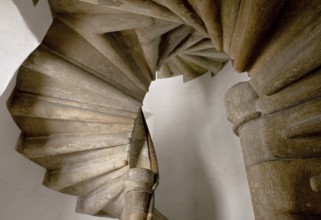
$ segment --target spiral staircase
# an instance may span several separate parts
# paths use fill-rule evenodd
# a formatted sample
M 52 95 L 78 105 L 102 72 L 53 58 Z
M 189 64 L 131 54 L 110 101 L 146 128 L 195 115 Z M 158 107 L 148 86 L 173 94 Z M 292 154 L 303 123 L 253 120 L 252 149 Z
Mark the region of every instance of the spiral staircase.
M 159 174 L 155 150 L 141 108 L 143 99 L 151 83 L 157 77 L 164 78 L 182 75 L 185 83 L 209 71 L 214 77 L 230 58 L 237 72 L 247 71 L 252 80 L 233 86 L 226 95 L 227 118 L 234 124 L 234 132 L 240 136 L 256 219 L 321 219 L 321 213 L 321 39 L 321 2 L 317 0 L 203 0 L 50 0 L 54 21 L 42 43 L 20 67 L 15 90 L 8 102 L 8 107 L 14 120 L 22 131 L 17 150 L 26 157 L 47 169 L 43 184 L 51 189 L 72 195 L 78 196 L 77 212 L 92 215 L 128 219 L 167 219 L 154 206 L 154 192 L 159 182 Z

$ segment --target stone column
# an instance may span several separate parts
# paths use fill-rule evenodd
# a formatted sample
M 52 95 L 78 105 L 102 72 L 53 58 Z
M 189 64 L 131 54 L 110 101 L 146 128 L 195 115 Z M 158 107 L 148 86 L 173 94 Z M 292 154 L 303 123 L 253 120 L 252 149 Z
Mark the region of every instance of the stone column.
M 152 204 L 153 196 L 154 174 L 151 170 L 140 168 L 134 168 L 130 169 L 127 175 L 127 179 L 125 183 L 126 191 L 125 200 L 122 213 L 120 219 L 123 220 L 137 220 L 139 219 L 144 220 L 149 219 L 149 215 L 153 213 L 152 211 L 150 214 L 150 208 Z
M 255 215 L 256 220 L 321 219 L 321 111 L 321 98 L 320 94 L 321 88 L 321 73 L 320 68 L 308 74 L 300 80 L 293 83 L 270 95 L 264 95 L 258 79 L 252 79 L 248 82 L 239 83 L 230 89 L 226 95 L 226 103 L 228 118 L 234 125 L 234 131 L 240 137 Z

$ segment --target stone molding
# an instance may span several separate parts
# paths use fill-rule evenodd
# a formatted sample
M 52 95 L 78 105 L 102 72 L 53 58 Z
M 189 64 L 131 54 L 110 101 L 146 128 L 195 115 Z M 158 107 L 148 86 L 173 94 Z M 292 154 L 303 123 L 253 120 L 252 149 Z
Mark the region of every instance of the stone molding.
M 159 77 L 170 77 L 182 75 L 185 82 L 193 79 L 209 71 L 214 76 L 230 58 L 238 72 L 248 71 L 252 80 L 233 86 L 226 95 L 227 118 L 234 124 L 234 130 L 241 140 L 256 219 L 318 219 L 321 215 L 320 174 L 320 139 L 321 79 L 320 75 L 321 53 L 321 5 L 319 0 L 286 1 L 242 0 L 217 1 L 171 0 L 116 0 L 51 0 L 51 6 L 55 16 L 54 21 L 42 43 L 28 58 L 19 69 L 16 88 L 8 102 L 8 107 L 16 123 L 22 131 L 17 150 L 26 157 L 47 169 L 43 184 L 57 191 L 78 196 L 77 211 L 92 215 L 116 217 L 122 219 L 166 219 L 154 206 L 154 191 L 159 182 L 159 175 L 155 150 L 141 110 L 142 102 L 152 80 L 156 78 L 156 70 Z

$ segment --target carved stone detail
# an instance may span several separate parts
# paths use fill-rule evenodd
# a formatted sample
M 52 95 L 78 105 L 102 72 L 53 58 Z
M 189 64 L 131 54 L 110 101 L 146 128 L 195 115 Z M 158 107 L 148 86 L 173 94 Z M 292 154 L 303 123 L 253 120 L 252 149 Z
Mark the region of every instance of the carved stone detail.
M 28 57 L 19 70 L 15 91 L 8 103 L 8 107 L 16 123 L 22 131 L 17 150 L 26 157 L 47 169 L 44 185 L 57 191 L 78 196 L 77 211 L 92 215 L 117 217 L 123 219 L 167 219 L 154 206 L 154 191 L 159 182 L 159 175 L 155 150 L 141 110 L 142 102 L 152 80 L 156 79 L 156 70 L 159 77 L 183 76 L 185 82 L 210 71 L 213 77 L 231 57 L 236 71 L 247 71 L 252 78 L 249 82 L 240 83 L 231 88 L 226 96 L 227 114 L 241 140 L 256 219 L 318 219 L 321 215 L 320 175 L 321 171 L 321 146 L 320 142 L 321 128 L 321 79 L 320 75 L 321 55 L 321 5 L 319 0 L 284 1 L 242 0 L 211 1 L 177 0 L 50 0 L 54 21 L 41 45 Z
M 236 133 L 240 136 L 252 200 L 256 219 L 318 219 L 321 215 L 320 173 L 321 169 L 321 119 L 321 98 L 320 93 L 321 85 L 319 81 L 321 77 L 318 69 L 272 95 L 267 96 L 260 92 L 261 88 L 254 79 L 256 75 L 248 82 L 238 84 L 231 88 L 226 95 L 226 104 L 228 117 L 235 126 Z

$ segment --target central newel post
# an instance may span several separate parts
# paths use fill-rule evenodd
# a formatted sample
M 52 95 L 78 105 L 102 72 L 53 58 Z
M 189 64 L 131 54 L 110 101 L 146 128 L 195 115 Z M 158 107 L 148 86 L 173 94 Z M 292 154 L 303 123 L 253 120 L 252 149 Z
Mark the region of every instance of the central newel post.
M 151 205 L 153 194 L 154 177 L 154 173 L 150 170 L 141 168 L 134 168 L 130 169 L 127 175 L 127 179 L 125 183 L 125 191 L 126 189 L 125 201 L 120 220 L 129 220 L 148 219 L 149 210 Z
M 321 213 L 321 141 L 320 137 L 321 131 L 321 100 L 320 91 L 321 69 L 319 68 L 304 77 L 271 94 L 265 94 L 266 88 L 262 86 L 266 81 L 261 79 L 256 74 L 250 81 L 240 83 L 230 88 L 225 97 L 228 118 L 234 125 L 234 132 L 240 137 L 255 216 L 256 220 L 291 220 L 320 219 Z

